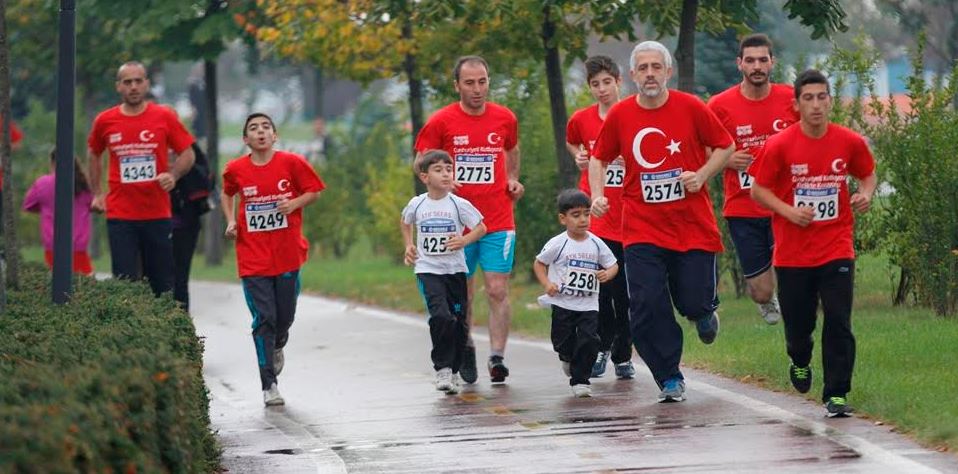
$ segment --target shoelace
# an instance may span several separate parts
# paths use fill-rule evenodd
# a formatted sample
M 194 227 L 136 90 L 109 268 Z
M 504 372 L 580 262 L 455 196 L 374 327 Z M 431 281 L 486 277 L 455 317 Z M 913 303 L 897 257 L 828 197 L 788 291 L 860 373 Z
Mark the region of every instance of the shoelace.
M 800 379 L 804 379 L 808 377 L 809 375 L 810 370 L 808 367 L 804 368 L 796 367 L 794 371 L 796 378 Z M 837 397 L 832 397 L 835 398 L 839 398 Z
M 833 404 L 836 405 L 846 405 L 846 401 L 844 397 L 830 397 L 829 401 Z

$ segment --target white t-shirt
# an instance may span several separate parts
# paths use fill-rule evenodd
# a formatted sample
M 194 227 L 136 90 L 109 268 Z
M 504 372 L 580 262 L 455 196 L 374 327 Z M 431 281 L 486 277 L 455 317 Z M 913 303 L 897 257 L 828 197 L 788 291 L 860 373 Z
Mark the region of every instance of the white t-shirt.
M 615 256 L 602 240 L 588 231 L 585 239 L 578 241 L 570 237 L 566 231 L 549 240 L 536 257 L 538 261 L 548 266 L 548 279 L 559 287 L 559 293 L 555 296 L 542 295 L 539 299 L 540 303 L 555 305 L 572 311 L 598 311 L 599 282 L 596 273 L 601 269 L 606 269 L 617 263 Z
M 464 250 L 449 251 L 446 247 L 446 242 L 449 237 L 462 235 L 464 227 L 472 229 L 481 223 L 483 218 L 480 212 L 466 200 L 450 193 L 438 200 L 432 199 L 425 193 L 411 199 L 402 212 L 402 222 L 415 226 L 417 252 L 418 256 L 414 269 L 415 273 L 448 274 L 467 272 Z

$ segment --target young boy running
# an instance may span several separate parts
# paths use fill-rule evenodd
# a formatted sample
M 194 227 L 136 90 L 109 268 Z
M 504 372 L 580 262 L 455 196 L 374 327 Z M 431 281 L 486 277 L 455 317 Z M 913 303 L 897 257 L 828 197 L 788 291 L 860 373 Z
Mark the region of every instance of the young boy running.
M 467 289 L 467 270 L 464 247 L 480 239 L 487 232 L 483 217 L 475 207 L 466 200 L 450 193 L 453 187 L 454 163 L 449 154 L 441 150 L 429 150 L 417 161 L 418 175 L 427 188 L 427 192 L 412 198 L 402 212 L 400 225 L 405 244 L 404 262 L 414 266 L 419 288 L 427 307 L 432 345 L 431 358 L 436 375 L 435 388 L 452 395 L 460 391 L 459 373 L 469 330 L 466 319 Z M 412 242 L 415 227 L 416 243 Z M 472 230 L 463 236 L 465 228 Z
M 302 233 L 302 208 L 316 200 L 326 185 L 302 156 L 272 149 L 277 137 L 271 117 L 261 113 L 248 115 L 243 131 L 244 142 L 252 152 L 229 162 L 223 174 L 222 207 L 226 220 L 226 238 L 236 239 L 236 260 L 247 303 L 253 317 L 253 338 L 258 360 L 260 378 L 266 406 L 283 405 L 284 401 L 277 389 L 277 378 L 284 365 L 283 348 L 288 341 L 289 329 L 293 322 L 300 285 L 299 270 L 306 260 L 309 246 Z M 238 210 L 234 215 L 234 202 L 236 194 L 240 195 Z
M 567 125 L 567 149 L 575 156 L 576 165 L 581 171 L 579 189 L 590 195 L 589 172 L 589 159 L 606 116 L 613 105 L 618 102 L 621 83 L 621 74 L 618 66 L 609 56 L 594 56 L 586 59 L 585 66 L 589 89 L 596 101 L 594 105 L 575 111 Z M 632 379 L 636 372 L 631 361 L 632 351 L 629 317 L 629 301 L 625 276 L 623 271 L 608 282 L 599 286 L 599 324 L 600 350 L 592 370 L 592 377 L 601 377 L 605 372 L 610 355 L 615 367 L 615 375 L 621 379 Z M 625 179 L 625 164 L 620 157 L 607 167 L 604 182 L 604 195 L 609 201 L 609 210 L 604 216 L 591 218 L 589 230 L 605 242 L 618 260 L 622 260 L 624 254 L 622 242 L 622 192 Z
M 575 397 L 591 397 L 591 391 L 589 379 L 599 348 L 599 337 L 597 333 L 600 285 L 614 278 L 618 271 L 617 261 L 611 250 L 604 242 L 589 231 L 591 202 L 587 194 L 575 189 L 561 191 L 557 199 L 559 222 L 566 227 L 566 231 L 550 239 L 536 257 L 533 271 L 547 293 L 538 299 L 543 305 L 548 304 L 552 306 L 552 321 L 551 338 L 566 375 L 570 376 L 570 386 Z
M 772 226 L 775 242 L 773 261 L 779 284 L 778 291 L 784 325 L 787 352 L 791 360 L 789 375 L 794 388 L 801 393 L 809 392 L 813 381 L 810 366 L 819 300 L 823 310 L 822 341 L 822 361 L 824 376 L 822 397 L 828 417 L 846 417 L 852 412 L 845 399 L 850 390 L 855 358 L 855 342 L 851 322 L 855 268 L 853 239 L 854 221 L 853 214 L 868 211 L 877 183 L 874 159 L 864 138 L 853 131 L 829 122 L 832 99 L 826 77 L 817 70 L 806 70 L 794 81 L 795 107 L 801 117 L 799 123 L 768 139 L 756 162 L 758 168 L 751 192 L 752 198 L 773 211 Z M 851 195 L 847 182 L 850 175 L 858 181 L 858 190 Z

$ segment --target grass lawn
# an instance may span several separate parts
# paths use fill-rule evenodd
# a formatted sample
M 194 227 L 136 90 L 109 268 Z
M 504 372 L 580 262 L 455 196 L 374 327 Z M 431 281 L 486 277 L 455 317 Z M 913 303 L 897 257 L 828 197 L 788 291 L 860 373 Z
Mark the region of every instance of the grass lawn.
M 892 423 L 927 446 L 944 450 L 958 450 L 958 406 L 952 397 L 958 392 L 958 376 L 953 368 L 958 360 L 958 319 L 937 319 L 930 310 L 891 307 L 892 270 L 884 258 L 863 255 L 857 262 L 855 307 L 853 322 L 858 345 L 855 376 L 849 400 L 861 415 Z M 686 364 L 776 390 L 792 392 L 786 371 L 788 365 L 781 325 L 769 326 L 761 319 L 754 304 L 746 299 L 736 299 L 730 291 L 730 285 L 722 285 L 721 334 L 712 346 L 701 345 L 691 324 L 685 324 L 686 348 L 684 359 Z M 348 259 L 312 258 L 303 271 L 303 287 L 306 292 L 348 299 L 379 306 L 415 312 L 424 311 L 412 270 L 357 245 Z M 526 335 L 547 338 L 550 325 L 549 311 L 534 304 L 541 288 L 526 281 L 526 269 L 520 267 L 512 288 L 513 330 Z M 231 250 L 220 267 L 206 267 L 201 255 L 196 257 L 192 274 L 193 279 L 236 281 L 235 265 Z M 817 331 L 813 369 L 815 383 L 807 399 L 819 400 L 821 388 L 820 335 Z M 480 297 L 476 310 L 477 324 L 484 324 L 488 310 Z M 24 250 L 26 260 L 42 260 L 42 253 L 37 247 Z M 98 271 L 109 271 L 109 261 L 102 259 L 95 262 Z

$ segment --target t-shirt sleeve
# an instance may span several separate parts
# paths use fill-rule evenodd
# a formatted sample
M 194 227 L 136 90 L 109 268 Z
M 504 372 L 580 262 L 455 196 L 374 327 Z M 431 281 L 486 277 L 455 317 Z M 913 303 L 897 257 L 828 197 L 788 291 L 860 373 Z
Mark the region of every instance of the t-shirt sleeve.
M 582 145 L 583 143 L 579 129 L 577 119 L 578 115 L 574 114 L 570 119 L 567 124 L 566 131 L 566 142 L 572 145 Z
M 706 146 L 717 149 L 723 149 L 729 147 L 732 143 L 731 137 L 718 117 L 706 106 L 700 102 L 695 105 L 696 129 L 701 143 Z
M 755 179 L 755 183 L 766 188 L 774 189 L 778 176 L 780 166 L 781 166 L 778 154 L 779 147 L 773 142 L 766 141 L 766 144 L 759 151 L 754 162 L 749 169 L 750 173 Z
M 513 149 L 519 144 L 519 134 L 518 121 L 514 113 L 507 109 L 509 119 L 507 124 L 508 132 L 506 139 L 504 141 L 504 149 L 508 151 Z
M 433 149 L 442 149 L 443 124 L 439 118 L 434 115 L 431 119 L 427 121 L 417 136 L 414 148 L 418 152 L 422 152 Z
M 168 128 L 169 132 L 168 139 L 168 143 L 175 153 L 179 154 L 183 152 L 193 144 L 194 140 L 193 136 L 189 133 L 173 112 L 168 112 L 167 115 Z
M 87 143 L 89 148 L 97 157 L 102 154 L 106 146 L 103 139 L 102 122 L 99 115 L 94 121 L 89 134 Z
M 293 171 L 292 173 L 294 184 L 300 193 L 319 192 L 325 189 L 325 185 L 315 170 L 303 157 L 296 155 L 292 155 Z
M 874 159 L 868 146 L 864 139 L 860 136 L 852 135 L 852 151 L 848 168 L 849 173 L 853 176 L 859 179 L 863 179 L 874 173 L 875 169 Z
M 546 265 L 553 265 L 555 260 L 558 255 L 558 252 L 561 247 L 555 239 L 553 238 L 545 244 L 545 245 L 536 257 L 536 260 Z
M 232 163 L 226 165 L 226 168 L 222 174 L 223 190 L 224 194 L 231 196 L 236 194 L 239 190 L 238 182 L 237 184 L 236 179 L 235 172 L 233 169 Z
M 410 225 L 415 224 L 415 215 L 416 207 L 420 199 L 419 195 L 411 199 L 404 208 L 401 213 L 402 222 Z
M 599 132 L 595 146 L 592 152 L 592 156 L 602 161 L 609 162 L 613 161 L 622 155 L 619 142 L 617 130 L 620 115 L 615 107 L 609 112 Z
M 462 198 L 454 197 L 459 207 L 462 221 L 465 226 L 472 229 L 479 225 L 483 220 L 482 214 L 468 201 Z
M 616 258 L 610 249 L 605 242 L 599 239 L 595 239 L 599 245 L 599 264 L 604 268 L 608 268 L 618 263 Z

